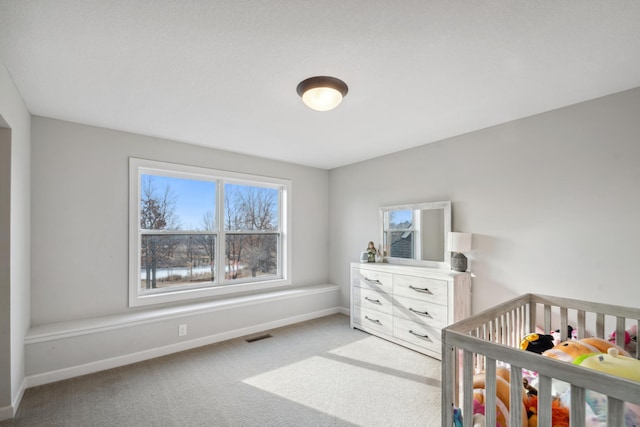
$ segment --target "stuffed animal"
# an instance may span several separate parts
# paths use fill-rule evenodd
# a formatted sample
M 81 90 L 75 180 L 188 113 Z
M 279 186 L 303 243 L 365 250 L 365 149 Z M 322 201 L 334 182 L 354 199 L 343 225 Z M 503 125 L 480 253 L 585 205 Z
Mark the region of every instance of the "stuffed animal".
M 502 427 L 509 427 L 510 393 L 510 372 L 508 368 L 498 366 L 496 369 L 496 424 Z M 474 379 L 473 383 L 474 391 L 473 397 L 478 403 L 474 402 L 474 423 L 481 420 L 484 421 L 485 391 L 486 377 L 484 373 L 474 375 Z M 523 392 L 523 399 L 520 403 L 522 406 L 522 420 L 521 427 L 527 427 L 528 422 L 524 403 L 528 397 Z M 475 417 L 475 415 L 482 415 L 482 417 Z
M 552 419 L 552 427 L 569 427 L 569 408 L 563 405 L 559 399 L 553 399 L 551 411 Z M 528 414 L 528 427 L 538 427 L 538 422 L 537 409 L 538 397 L 536 396 L 530 396 L 526 407 Z
M 579 357 L 574 361 L 575 364 L 612 375 L 640 382 L 640 360 L 621 355 L 617 348 L 613 347 L 608 349 L 607 354 L 592 354 Z
M 546 334 L 531 333 L 524 336 L 520 343 L 520 349 L 540 354 L 541 354 L 545 351 L 554 347 L 554 336 Z
M 594 354 L 582 356 L 577 358 L 574 363 L 580 366 L 634 381 L 640 382 L 640 360 L 621 355 L 617 348 L 611 347 L 606 354 Z M 607 401 L 606 397 L 602 394 L 587 390 L 586 397 L 586 401 L 590 408 L 599 419 L 606 419 Z M 624 411 L 625 425 L 630 426 L 635 426 L 640 425 L 640 406 L 626 402 Z
M 523 378 L 523 386 L 526 391 L 528 396 L 533 396 L 538 394 L 538 392 L 536 388 L 530 384 L 529 380 L 527 378 Z
M 636 350 L 637 340 L 637 325 L 633 324 L 629 329 L 625 331 L 624 346 L 625 350 L 632 352 Z M 610 342 L 615 344 L 616 340 L 616 331 L 610 334 L 609 338 L 609 342 Z
M 571 340 L 563 342 L 550 349 L 543 352 L 543 356 L 569 362 L 573 362 L 577 357 L 593 353 L 606 353 L 608 349 L 612 347 L 617 348 L 620 353 L 625 356 L 631 356 L 624 349 L 604 339 L 592 337 L 593 338 L 585 338 L 577 340 Z
M 578 338 L 578 333 L 577 335 L 578 330 L 574 328 L 570 325 L 568 325 L 567 328 L 567 340 L 576 339 Z M 549 334 L 553 337 L 554 345 L 556 345 L 562 342 L 559 328 Z
M 463 427 L 463 425 L 462 412 L 460 408 L 454 408 L 453 411 L 453 415 L 454 427 Z

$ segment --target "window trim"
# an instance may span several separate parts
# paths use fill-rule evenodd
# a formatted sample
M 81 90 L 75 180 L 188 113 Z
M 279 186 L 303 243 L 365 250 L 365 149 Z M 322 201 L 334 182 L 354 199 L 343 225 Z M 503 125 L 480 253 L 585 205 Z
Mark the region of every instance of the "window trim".
M 292 232 L 292 180 L 271 177 L 165 162 L 129 157 L 129 275 L 128 279 L 129 297 L 129 307 L 134 307 L 191 300 L 250 292 L 261 291 L 278 287 L 288 286 L 292 284 Z M 141 295 L 139 289 L 141 233 L 139 231 L 140 205 L 140 178 L 143 173 L 155 173 L 176 177 L 214 181 L 222 180 L 226 183 L 269 186 L 280 189 L 279 201 L 281 244 L 278 266 L 277 278 L 255 282 L 244 280 L 232 283 L 221 283 L 217 280 L 212 285 Z M 217 212 L 216 220 L 217 228 L 216 259 L 220 259 L 221 250 L 225 236 L 223 213 Z M 216 205 L 221 199 L 222 185 L 217 185 Z

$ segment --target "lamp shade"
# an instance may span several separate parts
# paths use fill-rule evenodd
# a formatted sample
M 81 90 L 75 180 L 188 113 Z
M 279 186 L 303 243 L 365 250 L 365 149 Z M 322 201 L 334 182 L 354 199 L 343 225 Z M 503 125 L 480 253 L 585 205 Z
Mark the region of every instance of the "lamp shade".
M 327 111 L 336 107 L 341 103 L 343 98 L 348 93 L 348 86 L 341 80 L 333 77 L 325 76 L 318 76 L 309 78 L 299 83 L 297 87 L 297 92 L 307 106 L 317 111 Z
M 451 252 L 455 252 L 462 253 L 471 251 L 472 233 L 450 232 L 448 236 L 448 250 Z

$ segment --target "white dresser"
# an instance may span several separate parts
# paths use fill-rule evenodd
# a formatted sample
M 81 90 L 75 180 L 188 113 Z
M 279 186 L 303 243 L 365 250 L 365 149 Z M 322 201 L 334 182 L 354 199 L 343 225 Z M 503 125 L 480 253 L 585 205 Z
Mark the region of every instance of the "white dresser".
M 431 268 L 381 263 L 351 263 L 351 302 L 350 311 L 352 328 L 357 328 L 440 360 L 441 356 L 441 329 L 449 324 L 469 316 L 471 307 L 471 274 Z

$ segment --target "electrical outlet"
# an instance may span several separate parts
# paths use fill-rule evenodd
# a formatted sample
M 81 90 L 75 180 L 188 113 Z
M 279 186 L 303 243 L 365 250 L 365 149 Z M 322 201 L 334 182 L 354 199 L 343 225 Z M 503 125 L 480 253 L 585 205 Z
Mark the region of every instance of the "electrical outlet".
M 178 330 L 178 336 L 186 336 L 187 334 L 187 325 L 185 324 L 180 324 Z

